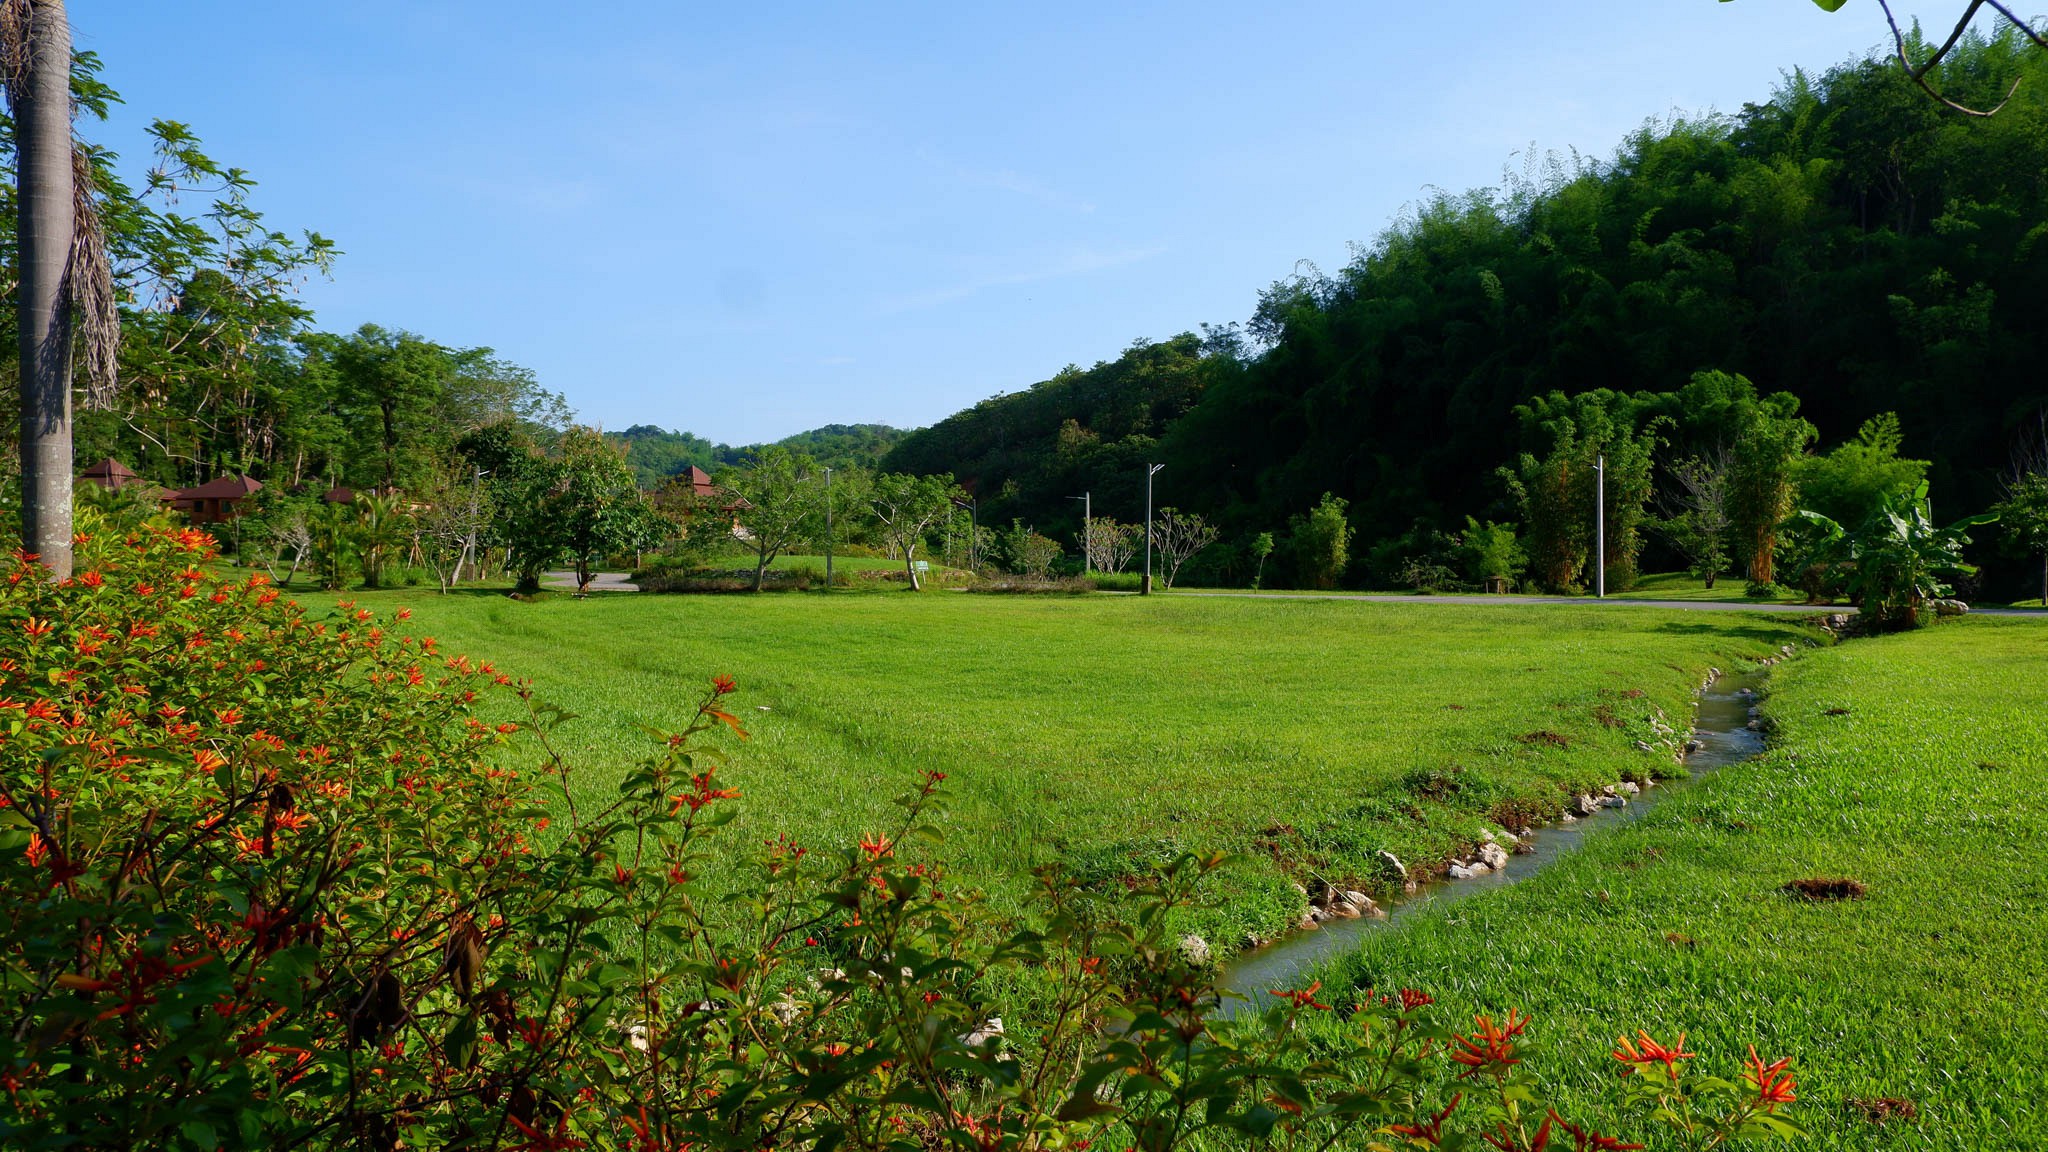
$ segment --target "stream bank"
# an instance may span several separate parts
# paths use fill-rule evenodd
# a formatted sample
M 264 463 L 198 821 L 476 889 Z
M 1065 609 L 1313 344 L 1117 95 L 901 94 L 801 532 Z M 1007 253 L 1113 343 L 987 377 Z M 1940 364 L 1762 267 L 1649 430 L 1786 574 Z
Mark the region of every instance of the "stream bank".
M 1765 735 L 1753 725 L 1768 666 L 1714 678 L 1699 693 L 1688 751 L 1681 758 L 1688 775 L 1648 788 L 1617 806 L 1603 806 L 1573 820 L 1536 829 L 1521 837 L 1503 866 L 1468 878 L 1434 880 L 1395 900 L 1381 903 L 1385 915 L 1329 920 L 1315 930 L 1295 932 L 1258 949 L 1239 954 L 1225 963 L 1218 987 L 1228 994 L 1220 1011 L 1227 1016 L 1263 1006 L 1273 989 L 1305 987 L 1308 972 L 1324 961 L 1353 950 L 1364 935 L 1391 930 L 1418 911 L 1466 900 L 1526 879 L 1576 850 L 1592 830 L 1616 827 L 1641 818 L 1669 794 L 1722 767 L 1754 758 L 1766 749 Z

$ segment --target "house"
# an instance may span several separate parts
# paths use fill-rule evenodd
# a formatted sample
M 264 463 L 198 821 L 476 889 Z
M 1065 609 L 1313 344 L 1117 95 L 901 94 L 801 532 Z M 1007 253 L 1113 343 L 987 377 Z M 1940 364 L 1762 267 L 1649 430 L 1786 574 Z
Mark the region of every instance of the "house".
M 708 473 L 693 465 L 673 477 L 671 481 L 679 487 L 687 485 L 692 495 L 701 500 L 710 500 L 719 495 L 719 490 Z
M 221 476 L 197 487 L 174 490 L 166 494 L 166 501 L 175 509 L 185 513 L 193 525 L 217 523 L 236 518 L 241 514 L 237 504 L 263 487 L 261 483 L 246 476 Z
M 126 466 L 109 456 L 84 470 L 80 478 L 108 491 L 119 491 L 129 486 L 143 482 L 139 476 Z

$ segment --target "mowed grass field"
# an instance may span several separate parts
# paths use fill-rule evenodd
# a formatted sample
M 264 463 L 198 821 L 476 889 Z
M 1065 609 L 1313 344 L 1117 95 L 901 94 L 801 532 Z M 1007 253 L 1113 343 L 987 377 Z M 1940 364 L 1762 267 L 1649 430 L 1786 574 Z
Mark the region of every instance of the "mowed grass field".
M 1773 751 L 1677 792 L 1639 822 L 1593 836 L 1582 851 L 1520 885 L 1413 917 L 1322 973 L 1335 988 L 1412 986 L 1431 990 L 1457 1018 L 1516 1007 L 1535 1013 L 1533 1066 L 1564 1074 L 1570 1099 L 1610 1093 L 1616 1032 L 1644 1026 L 1666 1041 L 1683 1031 L 1699 1057 L 1731 1071 L 1752 1041 L 1766 1054 L 1794 1056 L 1810 1149 L 2048 1149 L 2048 879 L 2040 865 L 2048 846 L 2048 621 L 1971 618 L 1919 633 L 1859 641 L 1808 654 L 1774 670 L 1766 710 L 1779 727 Z M 1788 880 L 1850 877 L 1868 886 L 1863 899 L 1820 903 L 1792 899 L 1778 889 Z M 1885 1099 L 1910 1102 L 1918 1119 L 1873 1123 L 1867 1113 Z
M 1030 864 L 1058 857 L 1105 883 L 1190 849 L 1245 852 L 1201 926 L 1224 946 L 1289 925 L 1303 907 L 1287 876 L 1371 884 L 1382 847 L 1425 869 L 1474 839 L 1489 814 L 1556 807 L 1571 789 L 1669 768 L 1671 758 L 1635 750 L 1657 706 L 1680 728 L 1703 670 L 1811 638 L 1789 617 L 1526 606 L 1497 608 L 1180 598 L 923 595 L 615 596 L 519 603 L 488 594 L 441 596 L 421 590 L 361 596 L 368 607 L 412 606 L 415 629 L 535 682 L 539 696 L 580 714 L 561 736 L 591 800 L 608 795 L 620 771 L 651 747 L 639 725 L 678 726 L 712 674 L 733 674 L 741 686 L 730 705 L 753 733 L 724 775 L 745 792 L 740 843 L 781 831 L 826 848 L 893 825 L 892 801 L 926 768 L 946 772 L 953 800 L 941 853 L 953 869 L 1002 897 Z

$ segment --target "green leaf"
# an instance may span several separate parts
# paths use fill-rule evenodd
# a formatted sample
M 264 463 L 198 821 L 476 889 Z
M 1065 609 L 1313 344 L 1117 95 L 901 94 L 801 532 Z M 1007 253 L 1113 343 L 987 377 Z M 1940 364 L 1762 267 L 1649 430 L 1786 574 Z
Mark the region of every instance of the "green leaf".
M 451 1064 L 461 1070 L 466 1070 L 474 1064 L 478 1035 L 477 1019 L 474 1012 L 469 1012 L 460 1017 L 451 1027 L 444 1041 L 444 1051 Z

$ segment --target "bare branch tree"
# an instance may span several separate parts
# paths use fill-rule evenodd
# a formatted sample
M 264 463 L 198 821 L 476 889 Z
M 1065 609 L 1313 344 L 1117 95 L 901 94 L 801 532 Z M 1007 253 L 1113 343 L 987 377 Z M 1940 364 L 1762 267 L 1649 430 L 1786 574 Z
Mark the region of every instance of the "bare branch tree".
M 1142 529 L 1139 525 L 1122 524 L 1111 518 L 1099 517 L 1090 521 L 1084 534 L 1084 549 L 1089 563 L 1098 571 L 1114 574 L 1121 573 L 1135 556 L 1141 545 Z
M 1728 545 L 1732 524 L 1728 506 L 1729 452 L 1723 447 L 1704 455 L 1675 462 L 1668 468 L 1678 487 L 1658 496 L 1658 528 L 1710 588 L 1729 561 Z
M 1153 545 L 1161 555 L 1165 564 L 1164 587 L 1170 589 L 1184 563 L 1194 555 L 1215 542 L 1219 536 L 1218 530 L 1208 524 L 1199 514 L 1179 512 L 1176 508 L 1168 507 L 1158 510 L 1153 528 Z

